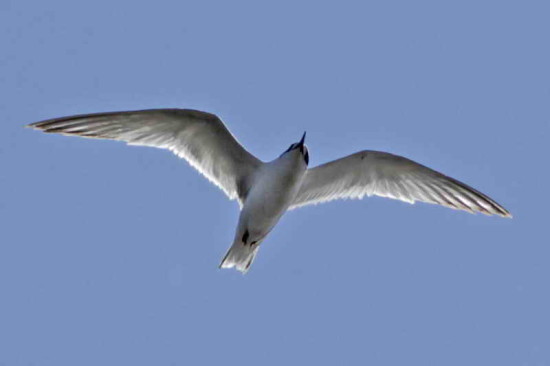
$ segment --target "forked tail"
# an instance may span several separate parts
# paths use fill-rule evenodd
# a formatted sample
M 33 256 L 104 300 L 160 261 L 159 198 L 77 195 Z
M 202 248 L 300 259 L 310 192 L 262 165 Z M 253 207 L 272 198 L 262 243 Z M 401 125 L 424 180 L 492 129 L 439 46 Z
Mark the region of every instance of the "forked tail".
M 252 244 L 245 244 L 241 241 L 236 241 L 231 247 L 226 254 L 220 264 L 218 268 L 234 268 L 243 273 L 244 274 L 248 271 L 256 255 L 259 248 L 259 242 Z

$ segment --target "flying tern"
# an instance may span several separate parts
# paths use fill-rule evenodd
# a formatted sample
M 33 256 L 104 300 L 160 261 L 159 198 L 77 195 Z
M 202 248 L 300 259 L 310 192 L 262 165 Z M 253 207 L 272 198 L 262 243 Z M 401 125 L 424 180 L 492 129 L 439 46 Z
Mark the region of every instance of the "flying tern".
M 293 143 L 277 158 L 269 162 L 263 162 L 250 153 L 240 144 L 216 115 L 191 109 L 155 109 L 149 110 L 114 112 L 80 115 L 44 120 L 27 126 L 49 133 L 57 133 L 91 138 L 120 140 L 132 145 L 141 145 L 167 149 L 184 159 L 224 192 L 232 200 L 237 200 L 241 209 L 237 227 L 232 245 L 220 263 L 220 268 L 235 268 L 244 273 L 248 271 L 262 242 L 286 211 L 302 206 L 342 199 L 376 195 L 412 203 L 418 201 L 441 205 L 461 210 L 505 217 L 512 217 L 506 209 L 489 197 L 465 184 L 406 158 L 384 152 L 364 150 L 313 168 L 308 168 L 309 156 L 304 133 L 300 141 Z

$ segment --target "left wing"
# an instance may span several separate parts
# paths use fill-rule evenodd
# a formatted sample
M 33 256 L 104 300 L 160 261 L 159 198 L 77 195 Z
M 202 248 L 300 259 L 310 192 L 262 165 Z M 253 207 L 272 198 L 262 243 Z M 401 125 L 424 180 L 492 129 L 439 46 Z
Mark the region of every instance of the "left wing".
M 99 113 L 73 116 L 52 119 L 31 124 L 27 126 L 49 133 L 57 133 L 92 138 L 124 141 L 131 145 L 141 145 L 167 149 L 184 159 L 212 182 L 224 191 L 230 199 L 237 199 L 241 205 L 246 197 L 253 174 L 262 163 L 240 144 L 216 115 L 195 110 L 185 109 L 154 109 L 150 110 Z
M 290 208 L 291 209 L 305 205 L 331 201 L 336 199 L 355 198 L 361 199 L 365 196 L 375 195 L 399 200 L 411 203 L 418 201 L 441 205 L 470 212 L 479 212 L 489 215 L 495 214 L 504 217 L 511 217 L 510 213 L 503 207 L 489 197 L 465 184 L 406 158 L 387 153 L 375 151 L 362 151 L 346 157 L 307 170 L 302 186 Z

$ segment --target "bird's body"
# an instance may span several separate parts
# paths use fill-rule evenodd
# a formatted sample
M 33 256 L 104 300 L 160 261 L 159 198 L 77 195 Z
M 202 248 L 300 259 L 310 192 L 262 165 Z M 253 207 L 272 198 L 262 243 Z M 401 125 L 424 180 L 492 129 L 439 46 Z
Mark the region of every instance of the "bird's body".
M 307 166 L 302 155 L 299 150 L 295 149 L 270 162 L 263 164 L 256 173 L 253 181 L 253 185 L 245 200 L 241 211 L 233 244 L 229 251 L 220 265 L 223 268 L 237 267 L 240 271 L 247 271 L 261 242 L 277 223 L 281 217 L 292 203 L 301 185 Z
M 220 264 L 221 268 L 235 268 L 244 273 L 249 269 L 261 243 L 287 210 L 310 204 L 315 204 L 343 198 L 360 198 L 373 195 L 397 199 L 411 203 L 420 201 L 472 212 L 511 217 L 509 212 L 489 197 L 459 181 L 405 158 L 387 153 L 367 150 L 309 169 L 309 153 L 304 143 L 305 133 L 300 142 L 294 143 L 278 158 L 270 162 L 262 162 L 247 151 L 240 145 L 218 117 L 210 113 L 183 109 L 157 109 L 151 110 L 91 114 L 58 118 L 35 123 L 29 126 L 46 132 L 94 138 L 121 140 L 133 145 L 143 145 L 168 149 L 186 160 L 207 178 L 223 190 L 229 198 L 238 200 L 241 211 L 233 243 Z

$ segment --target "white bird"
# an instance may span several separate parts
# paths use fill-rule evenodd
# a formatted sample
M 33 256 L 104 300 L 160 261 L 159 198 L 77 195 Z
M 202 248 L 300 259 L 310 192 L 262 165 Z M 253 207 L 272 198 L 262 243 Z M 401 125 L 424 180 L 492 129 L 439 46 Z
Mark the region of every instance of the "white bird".
M 300 142 L 294 143 L 275 160 L 263 163 L 243 148 L 217 116 L 209 113 L 187 109 L 155 109 L 151 110 L 116 112 L 80 115 L 51 119 L 27 125 L 45 132 L 124 141 L 131 145 L 142 145 L 167 149 L 184 159 L 212 182 L 224 191 L 227 196 L 238 201 L 241 211 L 233 243 L 220 264 L 220 268 L 234 268 L 246 274 L 254 259 L 261 243 L 286 211 L 297 207 L 340 199 L 377 195 L 412 203 L 418 201 L 441 205 L 456 209 L 506 217 L 512 217 L 508 211 L 489 197 L 465 184 L 406 158 L 383 152 L 365 150 L 308 170 L 309 157 L 307 148 L 304 144 L 305 132 Z

